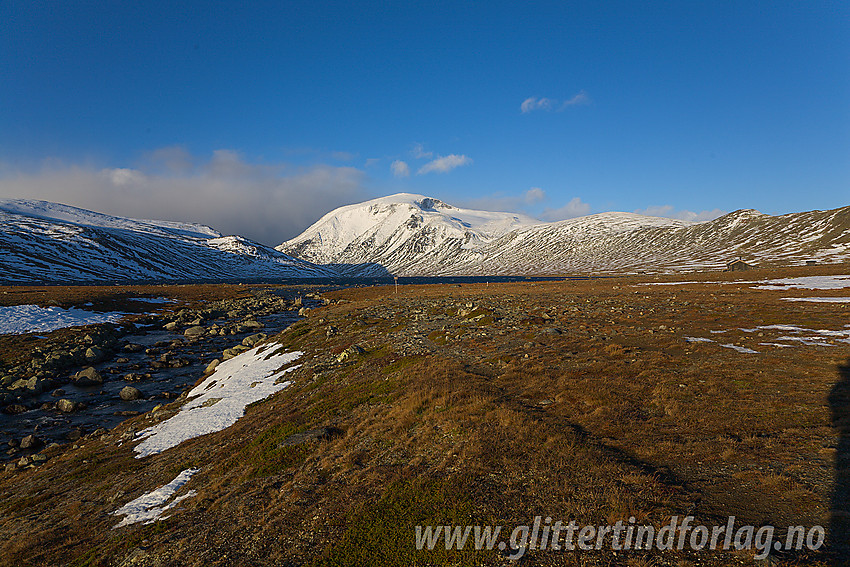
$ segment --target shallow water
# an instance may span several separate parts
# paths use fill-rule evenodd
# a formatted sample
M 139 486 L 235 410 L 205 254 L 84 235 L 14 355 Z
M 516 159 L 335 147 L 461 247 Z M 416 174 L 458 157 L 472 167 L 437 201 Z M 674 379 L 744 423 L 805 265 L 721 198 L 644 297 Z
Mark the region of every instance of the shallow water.
M 139 334 L 125 335 L 122 340 L 159 350 L 158 354 L 116 352 L 112 360 L 94 365 L 104 379 L 103 385 L 82 387 L 68 383 L 59 386 L 65 393 L 57 396 L 52 395 L 53 389 L 26 400 L 28 405 L 55 402 L 63 398 L 87 404 L 88 408 L 67 414 L 54 410 L 34 409 L 18 415 L 0 414 L 0 460 L 14 459 L 27 452 L 8 454 L 10 440 L 34 434 L 46 444 L 53 442 L 64 443 L 69 441 L 68 434 L 80 428 L 83 434 L 90 433 L 101 427 L 110 429 L 132 416 L 121 412 L 145 413 L 159 404 L 166 404 L 197 381 L 210 361 L 221 356 L 223 350 L 241 343 L 244 337 L 260 332 L 273 335 L 285 329 L 299 319 L 296 312 L 288 311 L 255 318 L 266 326 L 261 331 L 253 330 L 239 334 L 222 336 L 206 336 L 201 340 L 191 343 L 179 332 L 171 332 L 160 329 L 140 329 Z M 169 350 L 174 350 L 174 358 L 188 358 L 192 363 L 181 368 L 150 369 L 150 363 Z M 138 388 L 146 399 L 125 402 L 119 396 L 120 390 L 128 385 Z M 151 378 L 130 382 L 122 378 L 129 373 L 151 373 Z M 155 345 L 177 340 L 185 341 L 183 345 L 175 348 Z M 127 363 L 116 363 L 117 358 L 127 358 Z M 316 302 L 305 301 L 306 306 L 316 306 Z

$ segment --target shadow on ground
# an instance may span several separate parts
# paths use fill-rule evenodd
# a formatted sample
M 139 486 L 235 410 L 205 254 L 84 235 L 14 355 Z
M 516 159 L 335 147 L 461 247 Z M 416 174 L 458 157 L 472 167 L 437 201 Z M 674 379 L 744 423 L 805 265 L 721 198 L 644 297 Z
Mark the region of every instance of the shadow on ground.
M 832 424 L 839 436 L 835 457 L 835 483 L 831 505 L 829 540 L 829 547 L 834 560 L 834 565 L 847 565 L 850 561 L 850 359 L 843 365 L 838 367 L 839 380 L 833 388 L 828 398 L 831 410 Z

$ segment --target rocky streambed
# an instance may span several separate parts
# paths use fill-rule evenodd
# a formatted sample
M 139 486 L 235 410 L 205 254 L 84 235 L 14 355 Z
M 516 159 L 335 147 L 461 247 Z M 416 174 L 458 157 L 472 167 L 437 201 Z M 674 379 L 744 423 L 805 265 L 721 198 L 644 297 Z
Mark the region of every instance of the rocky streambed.
M 192 308 L 135 315 L 120 323 L 92 325 L 79 332 L 58 338 L 44 337 L 44 344 L 33 348 L 29 361 L 0 371 L 0 460 L 5 460 L 7 469 L 36 466 L 45 460 L 39 451 L 55 443 L 72 443 L 85 436 L 98 436 L 127 418 L 146 412 L 179 396 L 219 362 L 235 356 L 292 324 L 304 310 L 321 303 L 318 294 L 309 293 L 302 297 L 298 291 L 277 288 L 266 290 L 254 290 L 250 297 L 216 301 Z

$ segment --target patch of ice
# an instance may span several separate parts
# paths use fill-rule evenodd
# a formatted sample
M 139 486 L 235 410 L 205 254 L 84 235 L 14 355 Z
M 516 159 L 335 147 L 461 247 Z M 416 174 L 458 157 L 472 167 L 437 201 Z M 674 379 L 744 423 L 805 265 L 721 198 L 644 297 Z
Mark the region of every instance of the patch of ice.
M 0 307 L 0 334 L 21 334 L 33 332 L 48 332 L 62 328 L 119 321 L 125 314 L 118 312 L 95 312 L 72 308 L 64 309 L 57 307 L 42 308 L 36 305 L 20 305 L 16 306 Z
M 218 365 L 213 373 L 189 393 L 189 400 L 176 415 L 137 434 L 143 441 L 135 447 L 136 459 L 159 453 L 192 438 L 222 430 L 232 425 L 243 416 L 245 407 L 249 404 L 263 399 L 288 386 L 290 382 L 277 383 L 279 377 L 301 366 L 291 366 L 281 371 L 277 370 L 300 357 L 302 352 L 277 352 L 283 349 L 278 343 L 267 343 L 245 352 Z
M 767 346 L 771 346 L 783 348 L 792 348 L 793 346 L 794 345 L 776 343 L 764 342 L 763 343 L 759 343 L 759 345 Z
M 685 340 L 688 342 L 715 342 L 711 339 L 699 337 L 687 337 L 686 335 Z
M 794 341 L 799 342 L 806 345 L 813 346 L 835 346 L 828 343 L 820 342 L 822 341 L 821 337 L 802 337 L 782 336 L 775 339 L 778 341 Z
M 850 302 L 850 297 L 807 297 L 803 298 L 781 298 L 782 300 L 800 302 L 832 303 L 841 303 Z
M 167 484 L 141 496 L 126 504 L 111 514 L 125 516 L 113 529 L 140 522 L 149 524 L 162 518 L 162 514 L 175 506 L 182 500 L 195 495 L 195 491 L 191 490 L 185 494 L 175 498 L 168 502 L 177 491 L 182 488 L 199 469 L 185 469 L 177 477 Z
M 819 289 L 821 290 L 850 288 L 850 275 L 830 275 L 828 276 L 805 276 L 801 277 L 767 280 L 753 283 L 761 283 L 766 285 L 755 286 L 754 289 L 775 290 L 804 289 Z
M 133 298 L 129 298 L 133 301 L 136 301 L 149 303 L 154 304 L 167 304 L 174 303 L 177 301 L 174 299 L 163 297 L 149 298 L 151 297 L 135 297 Z
M 737 345 L 731 344 L 720 344 L 720 346 L 727 348 L 733 349 L 741 353 L 757 353 L 759 352 L 748 348 Z

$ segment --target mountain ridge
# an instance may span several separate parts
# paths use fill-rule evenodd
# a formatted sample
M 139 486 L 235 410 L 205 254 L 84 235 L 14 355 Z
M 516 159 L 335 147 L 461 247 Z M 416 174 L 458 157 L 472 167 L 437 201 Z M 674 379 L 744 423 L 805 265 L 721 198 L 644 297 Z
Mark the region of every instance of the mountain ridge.
M 217 281 L 259 278 L 321 278 L 336 276 L 335 271 L 292 257 L 240 236 L 225 236 L 210 227 L 199 224 L 117 217 L 57 203 L 25 199 L 7 199 L 0 202 L 0 280 L 14 284 L 39 283 L 186 281 Z
M 773 216 L 751 209 L 739 209 L 711 221 L 694 222 L 622 212 L 608 212 L 548 223 L 520 215 L 461 209 L 423 195 L 397 194 L 330 211 L 300 235 L 275 247 L 279 251 L 320 264 L 379 265 L 400 276 L 522 275 L 585 272 L 617 273 L 640 271 L 678 271 L 723 268 L 728 261 L 738 256 L 755 263 L 799 265 L 809 261 L 832 263 L 850 259 L 850 207 Z M 457 224 L 458 215 L 490 222 Z M 350 269 L 346 275 L 366 275 Z

